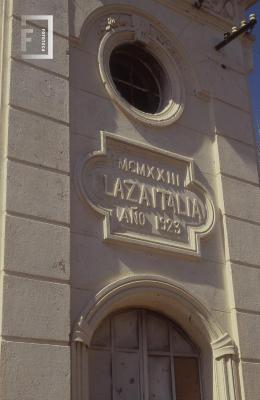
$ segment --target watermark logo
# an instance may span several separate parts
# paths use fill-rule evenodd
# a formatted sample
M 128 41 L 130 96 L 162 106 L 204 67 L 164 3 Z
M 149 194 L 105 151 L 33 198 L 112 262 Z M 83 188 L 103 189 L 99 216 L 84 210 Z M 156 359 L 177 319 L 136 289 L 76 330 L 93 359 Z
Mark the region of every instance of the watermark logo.
M 23 15 L 21 22 L 22 29 L 21 30 L 21 50 L 23 59 L 53 59 L 53 15 Z M 35 22 L 40 20 L 42 22 L 41 26 L 46 24 L 46 27 L 37 28 L 31 25 L 26 24 L 28 21 Z

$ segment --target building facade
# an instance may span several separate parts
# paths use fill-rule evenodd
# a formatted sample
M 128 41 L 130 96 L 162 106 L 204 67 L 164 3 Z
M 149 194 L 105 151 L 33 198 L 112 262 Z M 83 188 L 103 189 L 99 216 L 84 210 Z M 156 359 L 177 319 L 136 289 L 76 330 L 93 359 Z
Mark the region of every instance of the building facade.
M 1 289 L 0 398 L 4 400 L 133 400 L 259 400 L 260 384 L 260 292 L 260 196 L 258 163 L 247 78 L 252 68 L 252 34 L 244 35 L 218 51 L 214 48 L 231 29 L 245 18 L 245 11 L 255 1 L 131 0 L 54 0 L 4 0 L 1 12 L 1 178 Z M 26 52 L 33 36 L 40 37 L 44 53 L 48 34 L 39 16 L 50 16 L 53 22 L 53 58 L 26 57 Z

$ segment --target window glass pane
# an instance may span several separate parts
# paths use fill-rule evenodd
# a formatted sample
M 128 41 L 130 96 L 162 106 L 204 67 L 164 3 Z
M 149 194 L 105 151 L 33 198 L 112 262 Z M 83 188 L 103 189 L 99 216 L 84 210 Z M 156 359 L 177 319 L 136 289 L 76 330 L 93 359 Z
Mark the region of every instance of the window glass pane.
M 115 340 L 115 344 L 116 348 L 138 349 L 138 315 L 137 311 L 129 311 L 115 316 L 113 319 L 114 330 Z
M 162 88 L 162 83 L 164 82 L 165 74 L 162 68 L 153 55 L 146 51 L 142 45 L 136 43 L 134 44 L 126 44 L 119 46 L 113 50 L 110 59 L 110 71 L 116 87 L 120 94 L 132 105 L 140 110 L 149 113 L 156 113 L 159 107 Z
M 109 347 L 110 343 L 110 321 L 111 320 L 107 319 L 106 320 L 102 322 L 96 331 L 92 340 L 92 341 L 91 345 L 94 346 Z
M 148 359 L 149 381 L 149 400 L 173 400 L 172 394 L 171 373 L 170 357 L 150 356 Z M 189 398 L 185 400 L 190 400 Z
M 140 400 L 140 392 L 139 369 L 139 353 L 132 353 L 116 352 L 113 357 L 113 373 L 115 373 L 114 386 L 114 400 Z
M 90 394 L 90 399 L 97 400 L 112 400 L 111 392 L 112 394 L 111 369 L 111 357 L 110 352 L 101 351 L 89 350 L 89 372 Z
M 168 322 L 167 320 L 154 313 L 147 313 L 146 322 L 147 339 L 148 349 L 150 350 L 169 351 L 169 341 Z
M 174 350 L 174 354 L 180 354 L 194 355 L 195 353 L 195 352 L 191 344 L 182 336 L 174 329 L 172 329 L 173 346 Z
M 201 400 L 200 391 L 199 371 L 197 359 L 193 358 L 188 358 L 176 357 L 175 359 L 174 357 L 175 374 L 176 396 L 176 400 Z

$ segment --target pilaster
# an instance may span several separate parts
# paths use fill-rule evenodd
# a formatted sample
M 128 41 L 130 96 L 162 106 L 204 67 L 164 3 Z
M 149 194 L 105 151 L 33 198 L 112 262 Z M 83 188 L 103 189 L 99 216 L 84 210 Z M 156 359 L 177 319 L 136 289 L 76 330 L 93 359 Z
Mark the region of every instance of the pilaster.
M 259 274 L 260 262 L 259 243 L 260 231 L 259 208 L 260 191 L 256 152 L 253 144 L 254 138 L 254 132 L 252 128 L 245 131 L 246 135 L 241 136 L 242 130 L 238 128 L 238 137 L 229 137 L 230 131 L 227 125 L 226 130 L 218 130 L 216 137 L 217 172 L 220 192 L 219 204 L 223 215 L 223 222 L 225 246 L 225 254 L 227 273 L 227 281 L 231 315 L 233 335 L 237 344 L 240 362 L 240 373 L 243 399 L 250 399 L 257 398 L 260 388 L 259 382 L 256 378 L 260 367 L 260 350 L 257 339 L 260 333 L 259 288 Z M 238 116 L 237 124 L 243 126 L 243 113 Z M 228 121 L 228 114 L 225 119 Z
M 4 197 L 2 208 L 3 251 L 1 260 L 2 272 L 2 326 L 0 389 L 2 399 L 70 399 L 70 348 L 69 343 L 70 323 L 70 194 L 68 81 L 69 57 L 67 53 L 68 43 L 68 16 L 67 1 L 63 0 L 52 2 L 14 0 L 12 10 L 10 1 L 5 1 L 4 38 L 3 81 L 4 94 L 1 111 L 5 117 L 1 121 L 1 139 L 5 144 L 1 147 L 4 178 L 1 182 L 1 192 Z M 21 58 L 21 15 L 54 15 L 54 60 L 27 60 Z M 34 34 L 40 33 L 41 21 L 36 21 L 31 27 Z

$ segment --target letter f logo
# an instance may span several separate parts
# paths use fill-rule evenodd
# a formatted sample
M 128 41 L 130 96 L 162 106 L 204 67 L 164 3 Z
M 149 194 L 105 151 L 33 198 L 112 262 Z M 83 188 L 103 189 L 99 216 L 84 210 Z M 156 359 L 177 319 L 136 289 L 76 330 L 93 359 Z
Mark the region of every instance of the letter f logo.
M 22 28 L 21 33 L 21 48 L 22 52 L 26 52 L 27 50 L 27 43 L 29 43 L 33 40 L 32 39 L 31 37 L 27 37 L 28 34 L 32 34 L 33 33 L 33 29 Z M 26 26 L 26 16 L 22 16 L 22 20 L 21 23 L 22 27 Z

